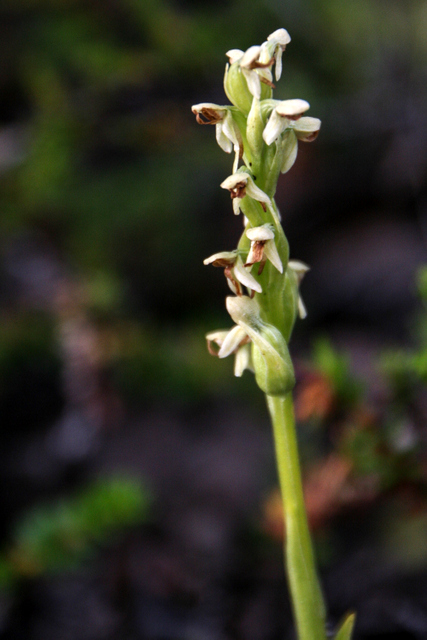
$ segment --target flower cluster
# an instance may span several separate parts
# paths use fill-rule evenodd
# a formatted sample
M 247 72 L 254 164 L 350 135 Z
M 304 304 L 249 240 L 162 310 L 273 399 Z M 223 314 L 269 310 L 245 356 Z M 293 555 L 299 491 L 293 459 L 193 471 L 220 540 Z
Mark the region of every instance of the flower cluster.
M 234 49 L 227 52 L 228 61 L 224 78 L 224 90 L 231 103 L 225 106 L 208 103 L 195 104 L 192 108 L 198 123 L 215 125 L 217 142 L 226 153 L 234 153 L 233 173 L 221 183 L 221 187 L 230 192 L 233 210 L 236 215 L 243 213 L 245 229 L 235 250 L 217 253 L 204 260 L 204 264 L 223 268 L 227 283 L 235 297 L 227 298 L 227 308 L 235 324 L 231 329 L 211 332 L 206 336 L 210 353 L 222 358 L 235 353 L 235 375 L 240 377 L 246 368 L 254 372 L 259 386 L 271 394 L 284 394 L 293 380 L 287 346 L 296 316 L 305 317 L 306 311 L 299 293 L 299 285 L 308 267 L 301 262 L 289 260 L 288 244 L 280 222 L 280 215 L 274 200 L 274 196 L 279 175 L 288 171 L 295 162 L 299 141 L 310 142 L 316 138 L 320 129 L 320 120 L 305 115 L 310 105 L 303 99 L 273 100 L 273 66 L 275 82 L 280 79 L 282 71 L 282 55 L 291 39 L 286 29 L 277 29 L 261 46 L 253 46 L 245 51 Z

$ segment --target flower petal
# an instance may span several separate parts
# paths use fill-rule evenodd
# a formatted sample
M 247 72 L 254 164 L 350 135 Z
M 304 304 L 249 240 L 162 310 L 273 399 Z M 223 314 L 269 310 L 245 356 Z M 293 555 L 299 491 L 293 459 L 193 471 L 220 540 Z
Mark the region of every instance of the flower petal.
M 292 269 L 295 273 L 297 277 L 298 283 L 300 283 L 305 275 L 310 269 L 308 265 L 301 261 L 297 260 L 289 260 L 288 265 L 288 267 Z
M 258 74 L 255 70 L 250 69 L 242 68 L 242 72 L 246 80 L 249 90 L 252 95 L 258 99 L 260 99 L 261 95 L 261 83 L 260 78 Z
M 254 182 L 252 178 L 248 175 L 248 181 L 246 187 L 246 194 L 255 200 L 259 202 L 263 202 L 268 203 L 271 207 L 271 201 L 267 194 L 257 187 Z
M 219 252 L 210 256 L 203 261 L 204 265 L 214 264 L 214 266 L 223 266 L 232 265 L 236 261 L 237 255 L 237 250 L 227 252 Z M 216 262 L 223 263 L 225 264 L 221 264 L 215 265 L 214 263 Z
M 281 173 L 285 173 L 290 170 L 295 162 L 297 156 L 298 148 L 298 141 L 294 132 L 291 130 L 285 134 L 286 140 L 284 143 L 286 145 L 285 152 L 282 163 L 281 168 Z
M 289 34 L 286 29 L 282 28 L 276 30 L 267 37 L 267 41 L 276 40 L 283 50 L 286 46 L 291 40 L 291 38 Z
M 225 358 L 236 350 L 239 346 L 242 341 L 246 337 L 246 333 L 244 329 L 237 325 L 229 331 L 227 335 L 224 339 L 221 347 L 218 353 L 218 358 Z
M 305 142 L 310 142 L 316 139 L 320 129 L 321 125 L 320 119 L 311 117 L 303 117 L 298 119 L 293 126 L 293 129 L 298 139 Z
M 284 131 L 288 125 L 287 120 L 279 115 L 275 109 L 272 111 L 266 126 L 263 132 L 263 139 L 267 145 L 271 145 L 280 135 Z
M 236 279 L 242 284 L 252 290 L 262 293 L 262 288 L 260 284 L 243 265 L 241 258 L 239 257 L 236 262 L 233 268 L 233 272 Z
M 224 123 L 219 121 L 216 125 L 216 139 L 218 144 L 226 153 L 230 153 L 233 149 L 233 145 L 231 140 L 226 134 L 224 130 Z
M 250 344 L 245 344 L 240 347 L 237 351 L 235 356 L 234 373 L 235 377 L 241 377 L 245 369 L 247 369 L 253 372 L 253 367 L 251 355 L 251 348 Z
M 298 99 L 289 99 L 291 100 L 280 101 L 276 107 L 276 111 L 279 115 L 287 118 L 292 119 L 299 117 L 306 111 L 311 107 L 308 102 L 304 100 Z
M 228 51 L 227 51 L 225 55 L 229 58 L 229 63 L 232 64 L 237 61 L 241 59 L 244 54 L 243 50 L 237 49 L 232 49 Z
M 249 228 L 246 232 L 246 236 L 252 241 L 260 241 L 264 242 L 265 241 L 274 239 L 274 232 L 269 224 L 256 227 Z
M 283 273 L 283 266 L 274 240 L 271 240 L 265 243 L 264 250 L 264 254 L 266 257 L 280 273 Z
M 243 55 L 240 61 L 240 67 L 248 69 L 254 69 L 254 64 L 258 59 L 261 52 L 261 47 L 258 45 L 254 45 L 247 49 Z

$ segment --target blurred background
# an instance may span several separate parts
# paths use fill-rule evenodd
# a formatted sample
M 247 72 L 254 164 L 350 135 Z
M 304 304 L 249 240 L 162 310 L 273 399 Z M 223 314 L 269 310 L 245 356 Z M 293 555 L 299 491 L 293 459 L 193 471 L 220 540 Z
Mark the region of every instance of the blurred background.
M 265 640 L 294 637 L 281 559 L 283 535 L 270 430 L 263 399 L 249 373 L 235 380 L 231 360 L 218 361 L 207 354 L 204 333 L 231 325 L 223 305 L 228 290 L 220 271 L 202 266 L 205 256 L 235 247 L 243 222 L 232 214 L 230 199 L 218 185 L 231 171 L 232 159 L 216 146 L 213 127 L 198 127 L 189 107 L 198 102 L 227 103 L 222 86 L 226 50 L 261 44 L 272 31 L 285 26 L 291 36 L 275 98 L 305 98 L 323 125 L 315 145 L 301 145 L 296 165 L 279 183 L 277 199 L 293 257 L 312 265 L 301 290 L 310 315 L 296 327 L 292 345 L 298 380 L 295 394 L 308 509 L 333 626 L 349 608 L 358 610 L 356 639 L 419 639 L 427 637 L 427 305 L 427 70 L 427 3 L 422 0 L 216 0 L 2 0 L 0 9 L 0 408 L 2 415 L 0 473 L 0 638 L 10 640 Z

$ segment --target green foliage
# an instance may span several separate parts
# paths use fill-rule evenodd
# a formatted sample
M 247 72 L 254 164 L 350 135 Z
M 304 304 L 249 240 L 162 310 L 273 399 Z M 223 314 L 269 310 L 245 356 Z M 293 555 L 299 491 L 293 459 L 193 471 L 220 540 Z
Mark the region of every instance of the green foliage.
M 95 481 L 74 498 L 64 499 L 54 504 L 34 507 L 31 511 L 25 514 L 17 524 L 10 545 L 0 556 L 0 586 L 7 587 L 17 580 L 27 577 L 34 577 L 42 574 L 73 569 L 92 556 L 99 546 L 107 543 L 125 528 L 140 523 L 146 517 L 149 501 L 146 491 L 137 480 L 123 477 Z
M 351 640 L 353 630 L 356 619 L 356 615 L 353 613 L 348 614 L 342 623 L 336 635 L 334 640 Z
M 360 381 L 356 380 L 350 369 L 350 361 L 348 355 L 335 349 L 328 338 L 323 337 L 316 340 L 313 347 L 312 361 L 315 367 L 327 380 L 332 387 L 334 393 L 340 405 L 348 408 L 355 405 L 357 401 L 361 398 L 363 391 L 363 387 Z

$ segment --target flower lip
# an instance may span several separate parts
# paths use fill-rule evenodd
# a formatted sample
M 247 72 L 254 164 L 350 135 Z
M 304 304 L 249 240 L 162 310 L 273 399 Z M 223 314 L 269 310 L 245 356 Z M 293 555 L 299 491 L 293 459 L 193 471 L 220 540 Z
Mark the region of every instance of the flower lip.
M 227 109 L 226 107 L 222 107 L 218 105 L 211 103 L 200 103 L 191 107 L 192 112 L 196 115 L 196 119 L 199 124 L 216 124 L 224 119 Z
M 310 142 L 314 141 L 317 137 L 319 133 L 321 127 L 321 123 L 320 119 L 311 117 L 301 117 L 296 123 L 293 128 L 294 131 L 298 139 L 304 142 Z
M 308 102 L 304 100 L 300 99 L 290 99 L 278 103 L 275 109 L 280 116 L 285 117 L 291 120 L 298 120 L 302 115 L 306 111 L 311 107 Z
M 238 255 L 236 250 L 228 252 L 219 252 L 203 260 L 203 264 L 207 265 L 211 264 L 216 267 L 224 267 L 230 266 L 234 264 L 236 260 Z

